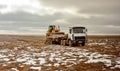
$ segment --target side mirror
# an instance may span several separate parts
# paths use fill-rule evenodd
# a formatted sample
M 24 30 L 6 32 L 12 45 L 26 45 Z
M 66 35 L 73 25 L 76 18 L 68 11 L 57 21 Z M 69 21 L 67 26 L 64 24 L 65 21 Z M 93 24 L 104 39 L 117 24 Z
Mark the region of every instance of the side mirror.
M 88 31 L 86 28 L 86 33 Z
M 71 34 L 71 29 L 69 29 L 69 33 Z

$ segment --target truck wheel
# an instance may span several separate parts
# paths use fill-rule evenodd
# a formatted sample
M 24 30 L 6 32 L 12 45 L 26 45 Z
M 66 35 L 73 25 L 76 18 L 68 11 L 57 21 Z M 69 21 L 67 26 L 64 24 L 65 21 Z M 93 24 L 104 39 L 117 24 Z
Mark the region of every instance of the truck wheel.
M 74 43 L 75 46 L 79 46 L 78 45 L 77 41 L 76 43 Z
M 65 47 L 66 43 L 66 40 L 63 40 L 63 44 Z
M 73 45 L 71 40 L 69 40 L 69 46 L 71 47 Z
M 63 45 L 63 40 L 61 40 L 60 44 Z
M 45 42 L 45 44 L 51 45 L 53 43 L 52 39 L 48 38 L 47 38 Z
M 85 46 L 85 42 L 83 40 L 82 45 L 83 46 Z

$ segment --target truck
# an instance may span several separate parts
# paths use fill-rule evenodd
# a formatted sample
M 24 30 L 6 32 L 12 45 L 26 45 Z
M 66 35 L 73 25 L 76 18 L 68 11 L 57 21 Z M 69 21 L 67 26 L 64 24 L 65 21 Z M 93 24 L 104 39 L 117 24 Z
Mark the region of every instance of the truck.
M 82 44 L 82 46 L 85 46 L 85 44 L 87 41 L 87 32 L 86 34 L 87 30 L 85 27 L 69 27 L 69 32 L 67 38 L 63 39 L 61 39 L 61 45 L 65 45 L 68 44 L 70 46 Z
M 66 46 L 64 45 L 69 45 L 70 46 L 82 44 L 82 46 L 85 46 L 85 44 L 87 41 L 87 29 L 84 27 L 78 26 L 80 27 L 69 27 L 69 31 L 66 35 L 65 33 L 60 31 L 60 28 L 56 28 L 56 26 L 54 25 L 50 25 L 48 30 L 46 34 L 46 44 L 56 44 L 54 43 L 60 44 Z

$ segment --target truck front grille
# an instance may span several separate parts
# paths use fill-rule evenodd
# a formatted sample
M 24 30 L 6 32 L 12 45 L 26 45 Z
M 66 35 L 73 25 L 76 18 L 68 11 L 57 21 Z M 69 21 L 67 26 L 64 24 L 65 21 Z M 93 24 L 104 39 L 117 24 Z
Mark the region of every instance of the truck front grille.
M 85 37 L 75 37 L 75 40 L 85 40 Z

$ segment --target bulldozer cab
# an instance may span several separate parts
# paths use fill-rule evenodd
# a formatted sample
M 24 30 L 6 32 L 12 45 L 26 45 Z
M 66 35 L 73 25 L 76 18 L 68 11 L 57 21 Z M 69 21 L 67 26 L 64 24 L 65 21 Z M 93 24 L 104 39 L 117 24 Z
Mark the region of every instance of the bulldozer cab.
M 58 29 L 55 25 L 50 25 L 48 28 L 48 32 L 55 32 L 53 33 L 57 32 L 60 32 L 60 27 L 58 25 Z
M 53 29 L 55 29 L 55 25 L 50 25 L 48 28 L 48 32 L 52 32 Z

